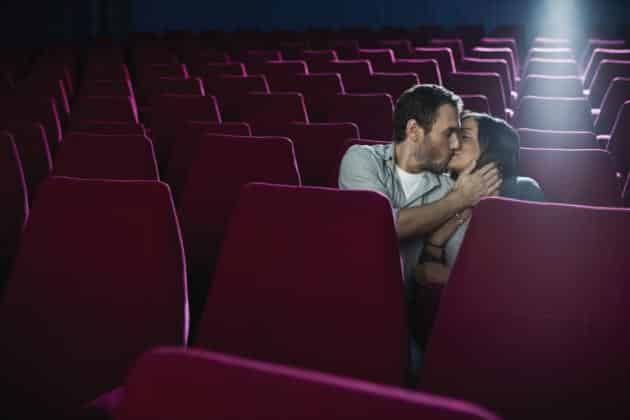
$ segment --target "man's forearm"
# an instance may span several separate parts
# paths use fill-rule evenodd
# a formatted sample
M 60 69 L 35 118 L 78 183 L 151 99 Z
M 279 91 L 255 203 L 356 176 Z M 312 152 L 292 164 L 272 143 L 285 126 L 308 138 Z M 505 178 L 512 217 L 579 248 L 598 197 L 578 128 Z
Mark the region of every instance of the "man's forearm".
M 454 215 L 458 212 L 463 210 L 466 205 L 464 201 L 456 191 L 452 191 L 442 199 L 430 204 L 420 206 L 401 209 L 398 215 L 397 226 L 397 230 L 399 239 L 405 239 L 414 236 L 421 236 L 426 235 L 432 232 L 442 225 Z

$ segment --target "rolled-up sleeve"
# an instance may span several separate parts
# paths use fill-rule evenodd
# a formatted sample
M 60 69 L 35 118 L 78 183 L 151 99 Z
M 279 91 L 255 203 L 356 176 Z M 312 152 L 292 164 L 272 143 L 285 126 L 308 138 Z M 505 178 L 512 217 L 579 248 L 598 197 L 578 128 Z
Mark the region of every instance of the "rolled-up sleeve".
M 348 149 L 341 161 L 339 175 L 338 185 L 340 189 L 369 190 L 378 192 L 386 196 L 390 202 L 394 215 L 395 220 L 398 220 L 399 209 L 394 207 L 390 189 L 384 184 L 381 163 L 376 156 L 366 147 L 359 145 L 354 145 Z

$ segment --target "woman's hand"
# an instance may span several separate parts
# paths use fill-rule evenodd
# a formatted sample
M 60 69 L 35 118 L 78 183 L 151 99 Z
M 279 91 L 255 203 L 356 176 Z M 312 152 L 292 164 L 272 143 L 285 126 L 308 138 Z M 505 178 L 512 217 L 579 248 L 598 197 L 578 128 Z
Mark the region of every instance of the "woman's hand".
M 424 286 L 433 287 L 443 286 L 448 282 L 448 278 L 450 274 L 450 270 L 446 265 L 435 262 L 425 262 L 417 265 L 416 268 L 416 279 L 417 283 Z

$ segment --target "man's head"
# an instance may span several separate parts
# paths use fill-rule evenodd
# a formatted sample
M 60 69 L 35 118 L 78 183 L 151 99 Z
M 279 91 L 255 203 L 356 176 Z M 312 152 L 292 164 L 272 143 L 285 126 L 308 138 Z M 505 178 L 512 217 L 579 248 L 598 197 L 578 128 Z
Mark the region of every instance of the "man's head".
M 420 84 L 412 87 L 405 91 L 396 102 L 393 121 L 394 129 L 394 142 L 404 146 L 407 169 L 413 172 L 428 170 L 435 172 L 444 172 L 453 152 L 459 147 L 459 140 L 460 114 L 462 110 L 463 104 L 460 98 L 452 92 L 440 86 L 427 84 Z

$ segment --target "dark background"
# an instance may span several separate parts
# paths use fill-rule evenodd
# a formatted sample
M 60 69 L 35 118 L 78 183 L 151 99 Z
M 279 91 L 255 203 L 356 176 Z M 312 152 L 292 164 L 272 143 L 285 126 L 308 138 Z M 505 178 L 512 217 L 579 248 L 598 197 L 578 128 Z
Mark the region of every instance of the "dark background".
M 0 8 L 0 41 L 4 46 L 65 41 L 82 41 L 91 36 L 102 35 L 123 39 L 129 31 L 160 31 L 178 29 L 205 30 L 213 28 L 231 30 L 242 28 L 263 29 L 305 29 L 311 27 L 372 27 L 395 26 L 412 27 L 425 24 L 452 26 L 458 24 L 483 24 L 487 31 L 501 24 L 525 24 L 529 34 L 543 30 L 553 35 L 562 35 L 573 28 L 582 29 L 590 25 L 599 25 L 606 29 L 630 19 L 630 1 L 624 0 L 418 0 L 298 0 L 239 0 L 235 1 L 167 0 L 91 0 L 39 1 L 5 1 Z M 570 14 L 565 18 L 570 24 L 570 29 L 558 24 L 554 11 L 564 8 Z

